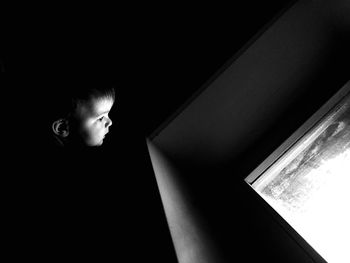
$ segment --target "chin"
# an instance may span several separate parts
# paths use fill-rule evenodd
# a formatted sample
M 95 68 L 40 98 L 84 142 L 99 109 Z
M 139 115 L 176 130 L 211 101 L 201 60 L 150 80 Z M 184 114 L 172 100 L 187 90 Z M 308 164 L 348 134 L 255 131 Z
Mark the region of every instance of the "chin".
M 103 139 L 95 145 L 96 146 L 102 146 L 103 143 Z
M 102 145 L 103 144 L 103 140 L 100 141 L 96 142 L 94 142 L 86 143 L 87 146 L 94 147 L 98 147 Z

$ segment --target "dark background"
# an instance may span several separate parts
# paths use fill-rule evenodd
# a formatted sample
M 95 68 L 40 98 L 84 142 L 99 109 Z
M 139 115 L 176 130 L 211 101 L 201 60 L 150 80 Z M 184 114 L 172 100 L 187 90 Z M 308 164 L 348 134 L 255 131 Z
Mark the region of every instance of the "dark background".
M 34 173 L 38 168 L 42 173 L 32 180 L 20 173 L 23 185 L 37 180 L 45 188 L 42 175 L 56 175 L 55 167 L 48 167 L 38 149 L 31 148 L 40 138 L 34 140 L 30 131 L 42 124 L 40 120 L 45 114 L 45 94 L 50 93 L 50 86 L 42 83 L 49 83 L 69 72 L 84 73 L 86 77 L 97 76 L 109 79 L 117 88 L 116 102 L 111 114 L 113 122 L 110 135 L 103 146 L 90 156 L 77 156 L 72 166 L 67 171 L 62 168 L 64 175 L 54 178 L 64 178 L 65 183 L 74 172 L 87 175 L 84 179 L 78 178 L 71 184 L 78 188 L 79 182 L 84 181 L 90 191 L 84 190 L 76 191 L 84 196 L 75 207 L 84 207 L 83 217 L 89 217 L 90 213 L 105 215 L 106 221 L 99 217 L 98 222 L 106 228 L 89 244 L 94 248 L 100 246 L 105 248 L 94 252 L 118 258 L 123 255 L 129 257 L 128 262 L 176 262 L 174 251 L 145 142 L 145 138 L 220 71 L 220 68 L 286 7 L 294 1 L 236 1 L 224 4 L 213 2 L 191 5 L 174 2 L 146 4 L 133 3 L 111 7 L 98 8 L 94 6 L 74 7 L 40 7 L 43 12 L 33 12 L 24 8 L 5 21 L 1 58 L 8 87 L 20 95 L 17 107 L 22 124 L 29 124 L 17 130 L 18 136 L 32 145 L 26 149 L 31 155 L 25 155 L 26 162 L 31 164 Z M 85 248 L 82 253 L 89 256 L 92 251 Z M 46 197 L 41 195 L 36 198 L 38 203 Z M 83 170 L 75 171 L 78 164 L 83 166 Z M 91 233 L 96 229 L 90 228 L 83 233 Z M 99 200 L 92 206 L 92 200 Z M 17 145 L 13 150 L 19 152 Z M 75 214 L 80 209 L 74 208 Z M 95 242 L 101 239 L 105 242 Z
M 122 4 L 112 7 L 96 7 L 92 6 L 47 8 L 47 12 L 36 12 L 31 9 L 25 11 L 23 7 L 12 17 L 5 21 L 2 56 L 8 73 L 20 70 L 28 77 L 35 75 L 45 78 L 54 73 L 64 74 L 69 71 L 88 72 L 86 75 L 102 72 L 118 86 L 120 111 L 127 111 L 137 125 L 142 134 L 148 135 L 163 121 L 200 88 L 235 54 L 286 7 L 296 1 L 270 1 L 235 1 L 224 4 L 211 2 L 199 4 L 170 3 L 164 4 L 155 3 L 141 4 Z

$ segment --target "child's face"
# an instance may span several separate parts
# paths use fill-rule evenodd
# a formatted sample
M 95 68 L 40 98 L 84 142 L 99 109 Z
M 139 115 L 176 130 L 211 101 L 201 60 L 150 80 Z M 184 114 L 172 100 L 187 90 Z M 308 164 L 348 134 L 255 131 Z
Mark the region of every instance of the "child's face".
M 103 98 L 99 99 L 92 99 L 90 102 L 79 105 L 76 113 L 77 125 L 76 129 L 77 134 L 86 146 L 98 146 L 102 145 L 104 137 L 109 131 L 109 127 L 111 126 L 112 122 L 108 115 L 114 103 L 113 99 L 107 98 Z

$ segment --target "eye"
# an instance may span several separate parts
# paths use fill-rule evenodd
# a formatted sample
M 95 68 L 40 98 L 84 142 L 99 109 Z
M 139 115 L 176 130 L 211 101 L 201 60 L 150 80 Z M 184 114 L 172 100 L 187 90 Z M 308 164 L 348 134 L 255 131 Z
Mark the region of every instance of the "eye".
M 103 116 L 98 119 L 100 121 L 102 121 L 104 117 Z

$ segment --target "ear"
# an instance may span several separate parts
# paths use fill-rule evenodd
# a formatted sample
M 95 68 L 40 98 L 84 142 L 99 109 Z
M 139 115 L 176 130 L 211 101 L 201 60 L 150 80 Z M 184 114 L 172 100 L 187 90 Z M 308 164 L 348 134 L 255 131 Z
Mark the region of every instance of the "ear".
M 60 137 L 64 138 L 68 136 L 69 134 L 69 128 L 68 121 L 65 119 L 58 119 L 52 124 L 52 128 L 54 133 L 55 134 Z

